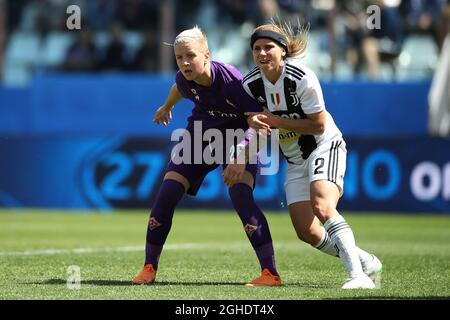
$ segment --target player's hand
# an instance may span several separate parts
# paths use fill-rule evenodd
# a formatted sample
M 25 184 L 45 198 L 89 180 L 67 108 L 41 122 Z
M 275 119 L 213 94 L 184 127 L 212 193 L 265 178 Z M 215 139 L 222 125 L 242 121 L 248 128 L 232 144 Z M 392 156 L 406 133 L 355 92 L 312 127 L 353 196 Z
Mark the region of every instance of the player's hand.
M 264 108 L 263 112 L 248 112 L 244 113 L 247 117 L 248 115 L 247 121 L 250 127 L 256 130 L 266 130 L 270 135 L 271 131 L 271 126 L 275 126 L 273 122 L 275 118 L 277 118 L 278 117 L 274 115 L 266 108 Z
M 228 164 L 224 171 L 223 171 L 222 175 L 224 178 L 224 183 L 229 187 L 233 186 L 234 184 L 239 183 L 242 179 L 244 175 L 246 164 L 232 163 L 233 164 Z
M 258 113 L 257 114 L 251 115 L 247 118 L 247 122 L 249 126 L 250 127 L 257 131 L 261 130 L 265 130 L 270 134 L 271 132 L 270 125 L 269 125 L 263 121 L 268 117 L 262 114 Z
M 158 108 L 153 118 L 153 122 L 157 124 L 162 124 L 165 126 L 167 126 L 170 122 L 172 118 L 172 116 L 171 109 L 166 107 L 167 106 L 162 106 Z

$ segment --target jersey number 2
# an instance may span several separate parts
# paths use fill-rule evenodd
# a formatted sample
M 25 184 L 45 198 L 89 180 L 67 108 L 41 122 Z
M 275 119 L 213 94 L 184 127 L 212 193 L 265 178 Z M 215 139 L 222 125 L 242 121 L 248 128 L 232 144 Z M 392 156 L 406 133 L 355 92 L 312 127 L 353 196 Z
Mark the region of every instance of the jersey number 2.
M 314 175 L 319 174 L 323 174 L 323 170 L 318 170 L 321 169 L 324 165 L 324 158 L 317 158 L 314 163 L 316 167 L 314 171 Z

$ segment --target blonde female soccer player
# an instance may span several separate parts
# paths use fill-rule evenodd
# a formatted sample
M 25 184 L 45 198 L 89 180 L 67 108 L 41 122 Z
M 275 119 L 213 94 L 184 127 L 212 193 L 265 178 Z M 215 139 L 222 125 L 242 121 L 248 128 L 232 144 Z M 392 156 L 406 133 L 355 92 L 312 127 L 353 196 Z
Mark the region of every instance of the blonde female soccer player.
M 243 78 L 243 85 L 248 94 L 269 108 L 261 113 L 247 113 L 251 118 L 248 123 L 255 129 L 261 129 L 268 125 L 279 130 L 280 149 L 287 162 L 285 189 L 288 207 L 293 225 L 299 238 L 326 253 L 341 258 L 350 276 L 341 288 L 347 289 L 364 288 L 375 288 L 374 279 L 380 275 L 382 267 L 380 260 L 356 246 L 353 232 L 344 218 L 336 209 L 337 204 L 343 193 L 343 185 L 346 166 L 346 144 L 332 117 L 326 110 L 320 84 L 314 72 L 303 64 L 300 59 L 306 48 L 306 32 L 294 32 L 291 26 L 273 22 L 256 28 L 251 37 L 250 43 L 256 67 Z
M 262 272 L 260 276 L 245 285 L 252 286 L 281 286 L 281 280 L 276 269 L 272 239 L 266 218 L 254 201 L 253 194 L 258 164 L 230 164 L 223 158 L 220 163 L 210 163 L 202 157 L 200 163 L 196 162 L 196 143 L 202 146 L 200 154 L 211 153 L 209 158 L 213 158 L 210 142 L 202 140 L 203 133 L 209 129 L 219 130 L 226 137 L 226 131 L 232 129 L 245 131 L 249 128 L 243 112 L 250 111 L 261 111 L 262 107 L 246 93 L 241 85 L 242 75 L 232 66 L 211 60 L 206 35 L 197 27 L 180 32 L 174 42 L 174 53 L 179 70 L 174 84 L 164 105 L 157 109 L 153 121 L 157 124 L 169 125 L 172 116 L 171 112 L 175 104 L 183 98 L 188 99 L 195 103 L 185 131 L 193 138 L 200 137 L 201 141 L 191 141 L 188 147 L 190 156 L 180 163 L 172 158 L 169 163 L 151 212 L 147 230 L 144 267 L 131 283 L 138 285 L 154 283 L 156 276 L 160 256 L 165 242 L 171 228 L 174 210 L 185 193 L 195 196 L 207 174 L 223 164 L 223 168 L 235 178 L 238 182 L 229 187 L 229 193 L 232 203 L 240 218 L 245 231 L 259 261 Z M 222 153 L 225 158 L 229 154 L 224 140 Z

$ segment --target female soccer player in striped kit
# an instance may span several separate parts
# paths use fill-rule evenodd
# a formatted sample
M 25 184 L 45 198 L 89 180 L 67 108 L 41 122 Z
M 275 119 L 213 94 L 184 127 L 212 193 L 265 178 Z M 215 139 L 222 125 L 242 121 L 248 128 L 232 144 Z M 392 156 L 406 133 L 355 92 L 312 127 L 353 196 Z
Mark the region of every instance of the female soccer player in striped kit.
M 320 85 L 314 72 L 301 63 L 300 59 L 306 48 L 306 31 L 295 33 L 290 25 L 280 25 L 272 21 L 272 23 L 257 27 L 251 37 L 250 43 L 256 67 L 243 78 L 243 85 L 248 94 L 269 108 L 262 113 L 246 113 L 251 116 L 248 123 L 255 129 L 263 129 L 267 124 L 274 128 L 278 128 L 280 148 L 287 162 L 285 189 L 287 201 L 292 222 L 299 238 L 326 253 L 341 258 L 350 276 L 341 288 L 347 289 L 366 288 L 375 288 L 373 279 L 380 276 L 382 265 L 378 258 L 357 247 L 352 229 L 336 209 L 337 203 L 343 192 L 343 182 L 346 165 L 346 145 L 341 133 L 335 124 L 332 117 L 326 110 Z M 318 221 L 323 222 L 323 228 Z
M 244 115 L 245 111 L 261 111 L 262 107 L 246 93 L 241 85 L 242 75 L 232 66 L 211 60 L 206 37 L 197 26 L 179 33 L 174 42 L 174 52 L 179 70 L 176 75 L 176 82 L 172 87 L 164 105 L 157 110 L 153 120 L 157 124 L 168 125 L 172 117 L 171 112 L 175 104 L 183 98 L 193 101 L 195 105 L 189 118 L 186 130 L 193 138 L 200 136 L 203 154 L 209 150 L 207 141 L 202 140 L 204 131 L 214 128 L 224 133 L 229 129 L 240 129 L 244 131 L 249 128 Z M 220 163 L 206 163 L 202 157 L 202 164 L 192 160 L 180 163 L 172 158 L 168 165 L 164 178 L 154 202 L 147 229 L 144 269 L 131 282 L 137 285 L 154 283 L 160 255 L 171 227 L 174 210 L 185 193 L 195 196 L 207 174 L 218 167 Z M 267 221 L 263 213 L 256 204 L 253 197 L 253 188 L 255 184 L 257 164 L 229 164 L 223 159 L 224 171 L 230 171 L 238 182 L 229 188 L 229 194 L 234 207 L 238 214 L 261 266 L 261 275 L 246 285 L 251 286 L 280 286 L 281 280 L 276 269 L 271 235 Z M 191 156 L 196 157 L 194 140 L 190 140 Z M 224 143 L 223 155 L 227 157 L 229 153 Z M 196 124 L 201 123 L 202 132 L 197 132 Z

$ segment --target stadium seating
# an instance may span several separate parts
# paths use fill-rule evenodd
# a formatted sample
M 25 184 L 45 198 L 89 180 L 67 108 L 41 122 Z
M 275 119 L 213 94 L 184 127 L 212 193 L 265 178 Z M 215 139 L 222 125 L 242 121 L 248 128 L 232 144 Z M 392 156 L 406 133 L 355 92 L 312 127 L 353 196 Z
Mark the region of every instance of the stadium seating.
M 40 40 L 38 35 L 32 32 L 26 32 L 16 31 L 11 34 L 5 53 L 5 69 L 3 75 L 3 83 L 7 86 L 24 86 L 28 84 L 31 79 L 34 68 L 36 64 L 40 48 Z
M 14 31 L 7 43 L 5 58 L 5 68 L 3 74 L 3 83 L 7 86 L 25 86 L 29 84 L 34 72 L 56 67 L 62 63 L 67 49 L 74 40 L 74 34 L 66 32 L 52 32 L 42 39 L 35 32 Z M 411 35 L 406 38 L 400 56 L 390 64 L 382 62 L 380 66 L 380 80 L 385 81 L 397 80 L 402 81 L 430 79 L 436 66 L 439 50 L 431 36 L 427 35 Z M 208 35 L 211 40 L 210 48 L 213 53 L 213 59 L 233 64 L 244 72 L 248 69 L 246 58 L 248 51 L 248 29 L 243 25 L 241 28 L 224 33 L 214 29 L 208 31 Z M 327 46 L 327 30 L 310 30 L 305 62 L 323 80 L 331 79 L 331 57 Z M 127 60 L 132 59 L 144 41 L 144 36 L 143 32 L 124 30 L 122 38 L 126 48 Z M 93 34 L 93 40 L 99 54 L 104 53 L 110 41 L 110 34 L 106 31 L 98 31 Z M 342 80 L 352 80 L 353 75 L 352 71 L 342 57 L 338 57 L 336 64 L 336 78 Z
M 136 53 L 142 45 L 144 41 L 144 38 L 142 33 L 134 31 L 125 31 L 123 34 L 123 40 L 126 48 L 126 52 L 127 56 L 131 59 Z
M 305 59 L 305 64 L 313 70 L 320 78 L 329 75 L 329 72 L 326 70 L 329 70 L 331 65 L 331 58 L 328 51 L 326 49 L 326 40 L 328 36 L 326 29 L 321 31 L 310 31 L 308 38 L 308 45 L 306 54 Z
M 402 50 L 398 59 L 397 76 L 397 80 L 405 80 L 431 78 L 437 63 L 439 53 L 439 49 L 431 36 L 427 35 L 410 35 L 405 40 Z
M 37 67 L 55 67 L 63 63 L 65 56 L 67 51 L 74 39 L 74 35 L 69 32 L 51 32 L 42 42 L 39 52 L 37 62 Z

